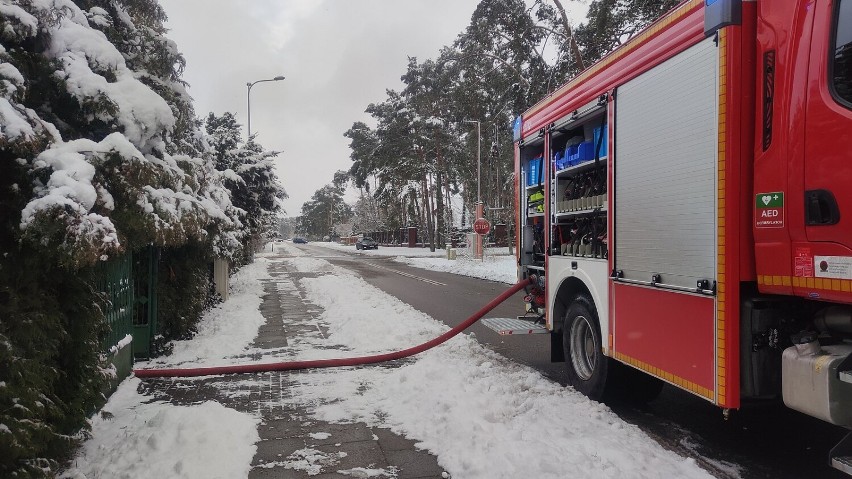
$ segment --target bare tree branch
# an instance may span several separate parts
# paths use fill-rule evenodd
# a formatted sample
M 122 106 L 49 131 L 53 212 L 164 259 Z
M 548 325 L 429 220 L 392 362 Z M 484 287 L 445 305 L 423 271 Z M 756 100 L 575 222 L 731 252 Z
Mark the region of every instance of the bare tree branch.
M 565 38 L 565 34 L 561 32 L 559 32 L 544 25 L 535 25 L 531 28 L 536 29 L 538 29 L 543 30 L 553 35 Z
M 498 56 L 485 52 L 476 52 L 474 53 L 470 53 L 458 55 L 454 55 L 446 60 L 458 60 L 463 58 L 479 56 L 490 58 L 499 62 L 513 72 L 518 79 L 519 79 L 529 88 L 531 85 L 530 81 L 524 77 L 521 71 L 504 59 Z
M 580 52 L 576 42 L 564 8 L 560 0 L 553 0 L 554 3 L 561 16 L 573 57 L 580 71 L 584 70 L 585 66 Z

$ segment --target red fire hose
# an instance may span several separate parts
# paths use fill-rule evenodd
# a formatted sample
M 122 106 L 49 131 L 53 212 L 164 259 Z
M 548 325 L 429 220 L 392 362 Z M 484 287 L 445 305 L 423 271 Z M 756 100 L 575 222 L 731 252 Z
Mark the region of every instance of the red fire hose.
M 463 322 L 442 335 L 423 344 L 400 351 L 370 356 L 348 358 L 252 364 L 212 367 L 192 368 L 154 369 L 134 369 L 134 374 L 140 378 L 171 377 L 193 377 L 213 375 L 311 369 L 352 366 L 372 364 L 405 358 L 422 352 L 439 345 L 460 333 L 469 327 L 498 305 L 529 284 L 534 284 L 535 277 L 520 281 L 494 299 Z

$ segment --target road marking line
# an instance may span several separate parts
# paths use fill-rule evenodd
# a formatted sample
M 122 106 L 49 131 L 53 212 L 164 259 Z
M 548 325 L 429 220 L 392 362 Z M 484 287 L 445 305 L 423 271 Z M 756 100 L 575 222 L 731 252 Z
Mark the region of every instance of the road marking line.
M 376 264 L 371 262 L 366 263 L 376 268 L 388 271 L 410 278 L 425 282 L 431 284 L 435 285 L 446 286 L 446 284 L 411 274 L 400 271 L 382 266 Z

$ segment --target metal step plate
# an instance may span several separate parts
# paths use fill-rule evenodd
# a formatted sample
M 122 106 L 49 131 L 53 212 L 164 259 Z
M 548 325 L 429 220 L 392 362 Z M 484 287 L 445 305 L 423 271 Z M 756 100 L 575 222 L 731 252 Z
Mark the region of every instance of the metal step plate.
M 852 371 L 841 371 L 839 374 L 839 379 L 844 382 L 848 383 L 852 383 Z
M 852 456 L 841 456 L 837 457 L 831 457 L 832 467 L 845 473 L 852 475 Z
M 527 319 L 515 318 L 486 318 L 481 321 L 485 326 L 495 331 L 500 335 L 513 335 L 536 334 L 541 334 L 549 332 L 544 324 L 537 324 L 533 322 L 534 318 Z

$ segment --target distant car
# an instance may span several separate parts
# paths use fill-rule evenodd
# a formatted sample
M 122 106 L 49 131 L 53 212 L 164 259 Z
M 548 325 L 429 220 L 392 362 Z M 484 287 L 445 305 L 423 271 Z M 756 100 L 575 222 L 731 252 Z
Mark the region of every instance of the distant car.
M 308 242 L 305 238 L 299 237 L 294 237 L 293 239 L 293 243 L 300 244 L 307 244 Z
M 373 239 L 368 237 L 364 237 L 356 242 L 356 249 L 360 250 L 365 249 L 363 250 L 370 249 L 378 249 L 378 243 Z

